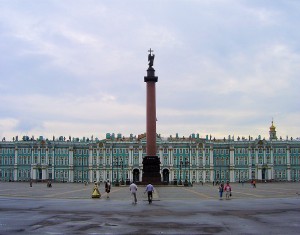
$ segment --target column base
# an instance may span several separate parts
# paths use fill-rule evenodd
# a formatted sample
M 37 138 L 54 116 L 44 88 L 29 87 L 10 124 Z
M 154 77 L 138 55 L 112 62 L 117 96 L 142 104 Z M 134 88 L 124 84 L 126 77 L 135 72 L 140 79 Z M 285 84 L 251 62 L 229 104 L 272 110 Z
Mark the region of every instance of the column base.
M 158 157 L 156 156 L 145 156 L 143 160 L 143 168 L 142 183 L 145 184 L 150 184 L 148 183 L 155 184 L 162 184 L 160 170 L 160 161 Z

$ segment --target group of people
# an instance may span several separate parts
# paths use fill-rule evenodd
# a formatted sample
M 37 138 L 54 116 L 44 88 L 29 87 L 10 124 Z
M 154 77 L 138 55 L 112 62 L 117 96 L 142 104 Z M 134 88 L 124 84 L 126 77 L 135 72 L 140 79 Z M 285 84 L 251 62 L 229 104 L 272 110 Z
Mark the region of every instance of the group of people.
M 100 185 L 100 181 L 99 183 L 95 183 L 93 190 L 92 197 L 93 198 L 100 198 L 101 196 L 101 194 L 98 188 L 98 185 Z M 108 179 L 105 183 L 105 191 L 107 195 L 107 198 L 109 198 L 109 194 L 111 190 L 111 185 L 109 180 Z
M 148 199 L 149 204 L 153 203 L 152 202 L 153 197 L 154 189 L 153 185 L 150 182 L 146 187 L 145 192 L 143 193 L 147 193 Z M 129 187 L 130 193 L 131 191 L 132 199 L 132 203 L 135 204 L 137 203 L 137 195 L 136 197 L 137 189 L 138 189 L 136 184 L 133 182 L 132 182 Z
M 223 196 L 223 192 L 225 192 L 226 199 L 230 199 L 230 198 L 232 195 L 232 189 L 228 181 L 227 182 L 225 186 L 223 183 L 219 184 L 219 189 L 218 187 L 220 199 L 222 200 Z M 131 191 L 132 200 L 132 204 L 137 204 L 137 192 L 138 188 L 136 184 L 133 182 L 132 182 L 129 187 L 130 193 Z M 143 193 L 147 193 L 148 199 L 149 204 L 153 203 L 152 202 L 153 197 L 154 189 L 153 185 L 150 182 L 146 187 L 145 192 Z M 108 185 L 106 182 L 105 187 L 105 188 L 107 195 L 107 197 L 109 197 L 108 195 L 110 191 L 110 185 L 108 180 Z
M 219 186 L 219 190 L 218 188 L 219 192 L 220 200 L 222 200 L 223 194 L 224 191 L 226 194 L 226 199 L 230 199 L 230 198 L 232 195 L 231 191 L 232 189 L 228 181 L 225 186 L 222 182 Z
M 138 188 L 136 184 L 133 182 L 132 182 L 129 187 L 129 189 L 131 193 L 132 198 L 132 202 L 133 204 L 137 204 L 137 192 Z M 146 187 L 145 193 L 147 193 L 149 205 L 150 203 L 151 205 L 153 196 L 154 188 L 153 186 L 150 182 Z M 111 190 L 111 185 L 109 180 L 108 179 L 105 183 L 105 191 L 107 195 L 107 198 L 109 198 L 109 194 Z M 99 189 L 96 182 L 95 186 L 97 189 L 94 188 L 94 191 Z M 100 192 L 99 193 L 100 195 Z

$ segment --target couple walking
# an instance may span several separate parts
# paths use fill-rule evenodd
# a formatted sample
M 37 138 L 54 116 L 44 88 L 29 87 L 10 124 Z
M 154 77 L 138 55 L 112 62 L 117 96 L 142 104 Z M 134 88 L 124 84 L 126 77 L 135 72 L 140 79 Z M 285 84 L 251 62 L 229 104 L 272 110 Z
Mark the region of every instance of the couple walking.
M 220 200 L 222 200 L 223 193 L 225 190 L 226 194 L 226 199 L 228 199 L 232 196 L 231 191 L 231 185 L 230 187 L 229 183 L 228 181 L 224 187 L 223 183 L 220 184 L 219 188 Z
M 136 195 L 137 191 L 137 186 L 133 181 L 129 187 L 132 197 L 132 203 L 135 204 L 137 203 L 137 199 Z M 145 194 L 147 191 L 148 199 L 149 204 L 152 203 L 152 200 L 154 189 L 153 185 L 149 183 L 146 187 Z

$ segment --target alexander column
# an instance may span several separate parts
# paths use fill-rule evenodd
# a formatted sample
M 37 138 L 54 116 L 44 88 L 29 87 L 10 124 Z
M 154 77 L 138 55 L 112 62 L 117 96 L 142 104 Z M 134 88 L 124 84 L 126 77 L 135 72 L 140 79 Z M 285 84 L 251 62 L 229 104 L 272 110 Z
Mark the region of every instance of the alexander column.
M 154 59 L 155 55 L 151 53 L 153 52 L 150 47 L 148 58 L 149 64 L 147 71 L 147 76 L 144 77 L 144 82 L 148 83 L 147 84 L 146 107 L 146 150 L 147 156 L 144 157 L 143 162 L 143 174 L 142 179 L 143 183 L 161 183 L 160 166 L 160 161 L 156 153 L 156 95 L 156 91 L 155 84 L 158 80 L 158 76 L 155 76 L 155 71 L 153 66 Z

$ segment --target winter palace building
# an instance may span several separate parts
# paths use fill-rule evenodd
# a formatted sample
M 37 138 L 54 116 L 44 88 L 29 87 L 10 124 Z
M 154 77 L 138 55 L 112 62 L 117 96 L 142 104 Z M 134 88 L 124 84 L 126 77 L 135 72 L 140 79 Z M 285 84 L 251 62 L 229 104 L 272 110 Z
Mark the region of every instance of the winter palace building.
M 36 139 L 25 136 L 20 141 L 17 137 L 10 141 L 4 139 L 0 143 L 0 181 L 27 181 L 31 179 L 41 181 L 51 180 L 57 182 L 99 182 L 109 179 L 115 184 L 124 184 L 130 181 L 141 181 L 143 168 L 142 160 L 146 153 L 146 140 L 145 135 L 124 137 L 120 134 L 107 134 L 105 139 L 101 140 L 95 139 L 61 138 L 49 140 L 42 137 Z M 276 138 L 276 129 L 272 122 L 269 133 L 269 139 L 237 138 L 236 140 L 230 136 L 226 139 L 199 138 L 199 134 L 193 134 L 187 138 L 177 136 L 166 138 L 157 137 L 157 153 L 161 162 L 160 166 L 161 178 L 164 183 L 177 184 L 183 182 L 196 183 L 218 181 L 240 182 L 255 179 L 259 181 L 300 181 L 300 140 Z

